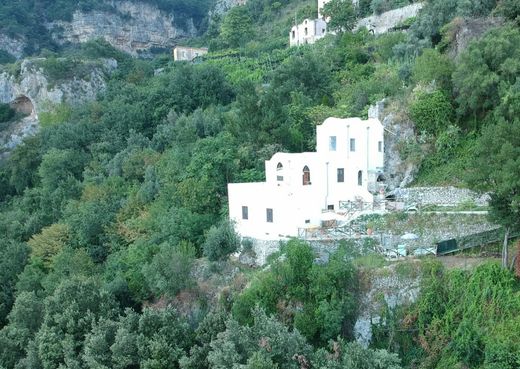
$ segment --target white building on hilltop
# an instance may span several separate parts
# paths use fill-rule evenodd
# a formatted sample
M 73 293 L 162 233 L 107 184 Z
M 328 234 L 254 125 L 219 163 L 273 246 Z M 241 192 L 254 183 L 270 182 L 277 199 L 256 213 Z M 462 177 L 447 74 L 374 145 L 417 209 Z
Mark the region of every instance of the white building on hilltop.
M 318 18 L 314 19 L 305 19 L 301 24 L 295 24 L 291 29 L 289 36 L 290 46 L 298 46 L 308 44 L 314 44 L 318 40 L 324 37 L 327 33 L 327 20 L 323 16 L 321 12 L 323 7 L 329 0 L 318 0 Z
M 327 118 L 325 122 L 317 127 L 317 145 L 316 152 L 295 153 L 277 153 L 269 160 L 265 162 L 266 181 L 253 183 L 228 183 L 229 209 L 230 219 L 235 222 L 236 230 L 241 236 L 267 240 L 274 240 L 298 236 L 300 230 L 315 226 L 319 226 L 325 221 L 342 214 L 341 205 L 350 202 L 373 202 L 374 196 L 368 189 L 376 190 L 374 186 L 383 167 L 383 144 L 384 130 L 382 124 L 376 119 L 362 120 L 358 118 L 341 119 L 337 118 Z
M 296 25 L 291 28 L 290 35 L 290 46 L 296 46 L 308 44 L 314 44 L 318 40 L 325 36 L 327 32 L 327 24 L 324 19 L 306 19 L 300 24 Z

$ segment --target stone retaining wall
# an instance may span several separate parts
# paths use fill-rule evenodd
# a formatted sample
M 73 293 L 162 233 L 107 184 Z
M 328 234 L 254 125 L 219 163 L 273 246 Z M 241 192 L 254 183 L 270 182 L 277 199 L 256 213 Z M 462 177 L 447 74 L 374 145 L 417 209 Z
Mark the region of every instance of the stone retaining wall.
M 470 201 L 474 202 L 478 206 L 488 206 L 489 196 L 488 194 L 481 195 L 468 189 L 451 187 L 449 187 L 422 187 L 404 188 L 396 189 L 394 192 L 397 198 L 400 198 L 410 203 L 416 203 L 422 205 L 437 205 L 456 206 L 462 203 Z
M 422 3 L 416 3 L 404 7 L 388 11 L 378 15 L 373 15 L 362 19 L 356 24 L 355 30 L 365 27 L 370 31 L 373 31 L 374 34 L 382 34 L 395 27 L 407 19 L 408 19 L 417 15 L 419 11 L 425 5 Z

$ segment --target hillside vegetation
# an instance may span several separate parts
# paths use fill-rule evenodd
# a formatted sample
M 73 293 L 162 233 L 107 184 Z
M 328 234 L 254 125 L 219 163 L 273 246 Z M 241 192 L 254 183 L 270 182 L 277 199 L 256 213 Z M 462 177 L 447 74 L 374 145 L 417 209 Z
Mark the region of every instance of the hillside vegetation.
M 401 120 L 414 122 L 417 135 L 400 144 L 402 157 L 420 166 L 418 183 L 464 184 L 481 191 L 493 191 L 490 216 L 508 231 L 519 228 L 520 128 L 518 77 L 520 70 L 520 9 L 515 0 L 492 1 L 430 0 L 407 31 L 375 36 L 365 30 L 328 36 L 314 45 L 287 49 L 288 30 L 296 17 L 306 17 L 316 11 L 312 2 L 249 0 L 246 6 L 235 7 L 224 16 L 210 20 L 206 34 L 193 42 L 210 45 L 210 53 L 197 63 L 173 63 L 167 54 L 151 60 L 133 59 L 98 40 L 59 53 L 65 60 L 115 58 L 119 65 L 108 81 L 108 89 L 93 102 L 80 106 L 62 106 L 46 115 L 40 132 L 17 147 L 0 167 L 0 368 L 125 368 L 248 368 L 368 368 L 457 368 L 514 369 L 520 367 L 520 283 L 512 272 L 491 262 L 470 271 L 446 271 L 434 261 L 423 261 L 420 271 L 422 290 L 415 304 L 395 310 L 389 309 L 374 331 L 374 338 L 369 349 L 353 342 L 353 329 L 364 287 L 363 275 L 371 272 L 354 257 L 374 257 L 367 249 L 361 254 L 345 242 L 325 264 L 316 263 L 312 248 L 299 240 L 289 241 L 264 271 L 233 264 L 228 255 L 243 247 L 227 219 L 226 183 L 263 180 L 264 161 L 277 151 L 299 152 L 315 148 L 315 126 L 329 116 L 365 116 L 370 105 L 384 98 Z M 47 3 L 26 1 L 24 7 L 1 4 L 2 16 L 21 11 L 10 33 L 38 32 L 29 18 L 70 16 L 70 2 L 50 1 L 42 14 L 37 7 Z M 503 22 L 475 40 L 455 58 L 452 52 L 461 18 L 504 16 Z M 74 70 L 70 63 L 55 61 L 47 62 L 57 79 Z M 375 2 L 390 9 L 401 2 L 363 1 L 353 17 L 366 14 Z M 4 121 L 12 112 L 2 107 Z M 192 3 L 195 8 L 207 6 L 201 1 Z M 95 6 L 90 0 L 76 6 Z M 5 66 L 16 71 L 18 64 Z

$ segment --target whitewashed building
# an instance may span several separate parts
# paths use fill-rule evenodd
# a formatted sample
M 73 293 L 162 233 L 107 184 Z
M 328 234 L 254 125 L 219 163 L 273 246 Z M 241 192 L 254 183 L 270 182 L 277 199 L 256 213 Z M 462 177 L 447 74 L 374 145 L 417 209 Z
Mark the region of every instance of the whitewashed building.
M 289 36 L 289 42 L 290 46 L 298 46 L 308 44 L 314 44 L 318 40 L 324 37 L 327 33 L 327 19 L 325 19 L 321 12 L 322 8 L 329 0 L 318 0 L 318 17 L 315 19 L 306 19 L 301 23 L 293 26 L 290 31 Z
M 324 19 L 319 18 L 317 19 L 306 19 L 300 24 L 296 25 L 291 28 L 290 35 L 290 46 L 298 46 L 308 44 L 314 44 L 318 40 L 325 36 L 327 32 L 327 24 Z
M 197 57 L 204 55 L 208 53 L 208 48 L 198 48 L 190 47 L 178 46 L 173 49 L 172 53 L 173 55 L 174 61 L 191 61 Z
M 372 202 L 374 198 L 373 192 L 378 192 L 374 185 L 383 169 L 384 131 L 382 124 L 376 119 L 362 120 L 358 118 L 341 119 L 337 118 L 327 118 L 322 125 L 317 126 L 317 143 L 316 152 L 292 153 L 277 153 L 269 160 L 265 161 L 266 181 L 253 183 L 228 183 L 229 209 L 230 219 L 235 222 L 236 231 L 242 236 L 265 240 L 275 240 L 298 236 L 300 230 L 319 225 L 342 214 L 341 205 L 347 202 Z

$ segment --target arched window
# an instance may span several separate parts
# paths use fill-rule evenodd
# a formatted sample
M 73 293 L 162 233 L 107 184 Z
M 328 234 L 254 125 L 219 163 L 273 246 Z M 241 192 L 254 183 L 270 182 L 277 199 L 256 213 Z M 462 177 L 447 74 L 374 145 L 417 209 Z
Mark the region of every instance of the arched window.
M 308 167 L 309 166 L 304 166 L 303 171 L 303 185 L 311 185 L 310 171 Z
M 363 173 L 360 169 L 360 171 L 358 171 L 358 186 L 362 186 L 363 182 Z
M 276 172 L 277 170 L 277 181 L 282 181 L 284 180 L 283 173 L 283 165 L 280 161 L 277 165 Z

